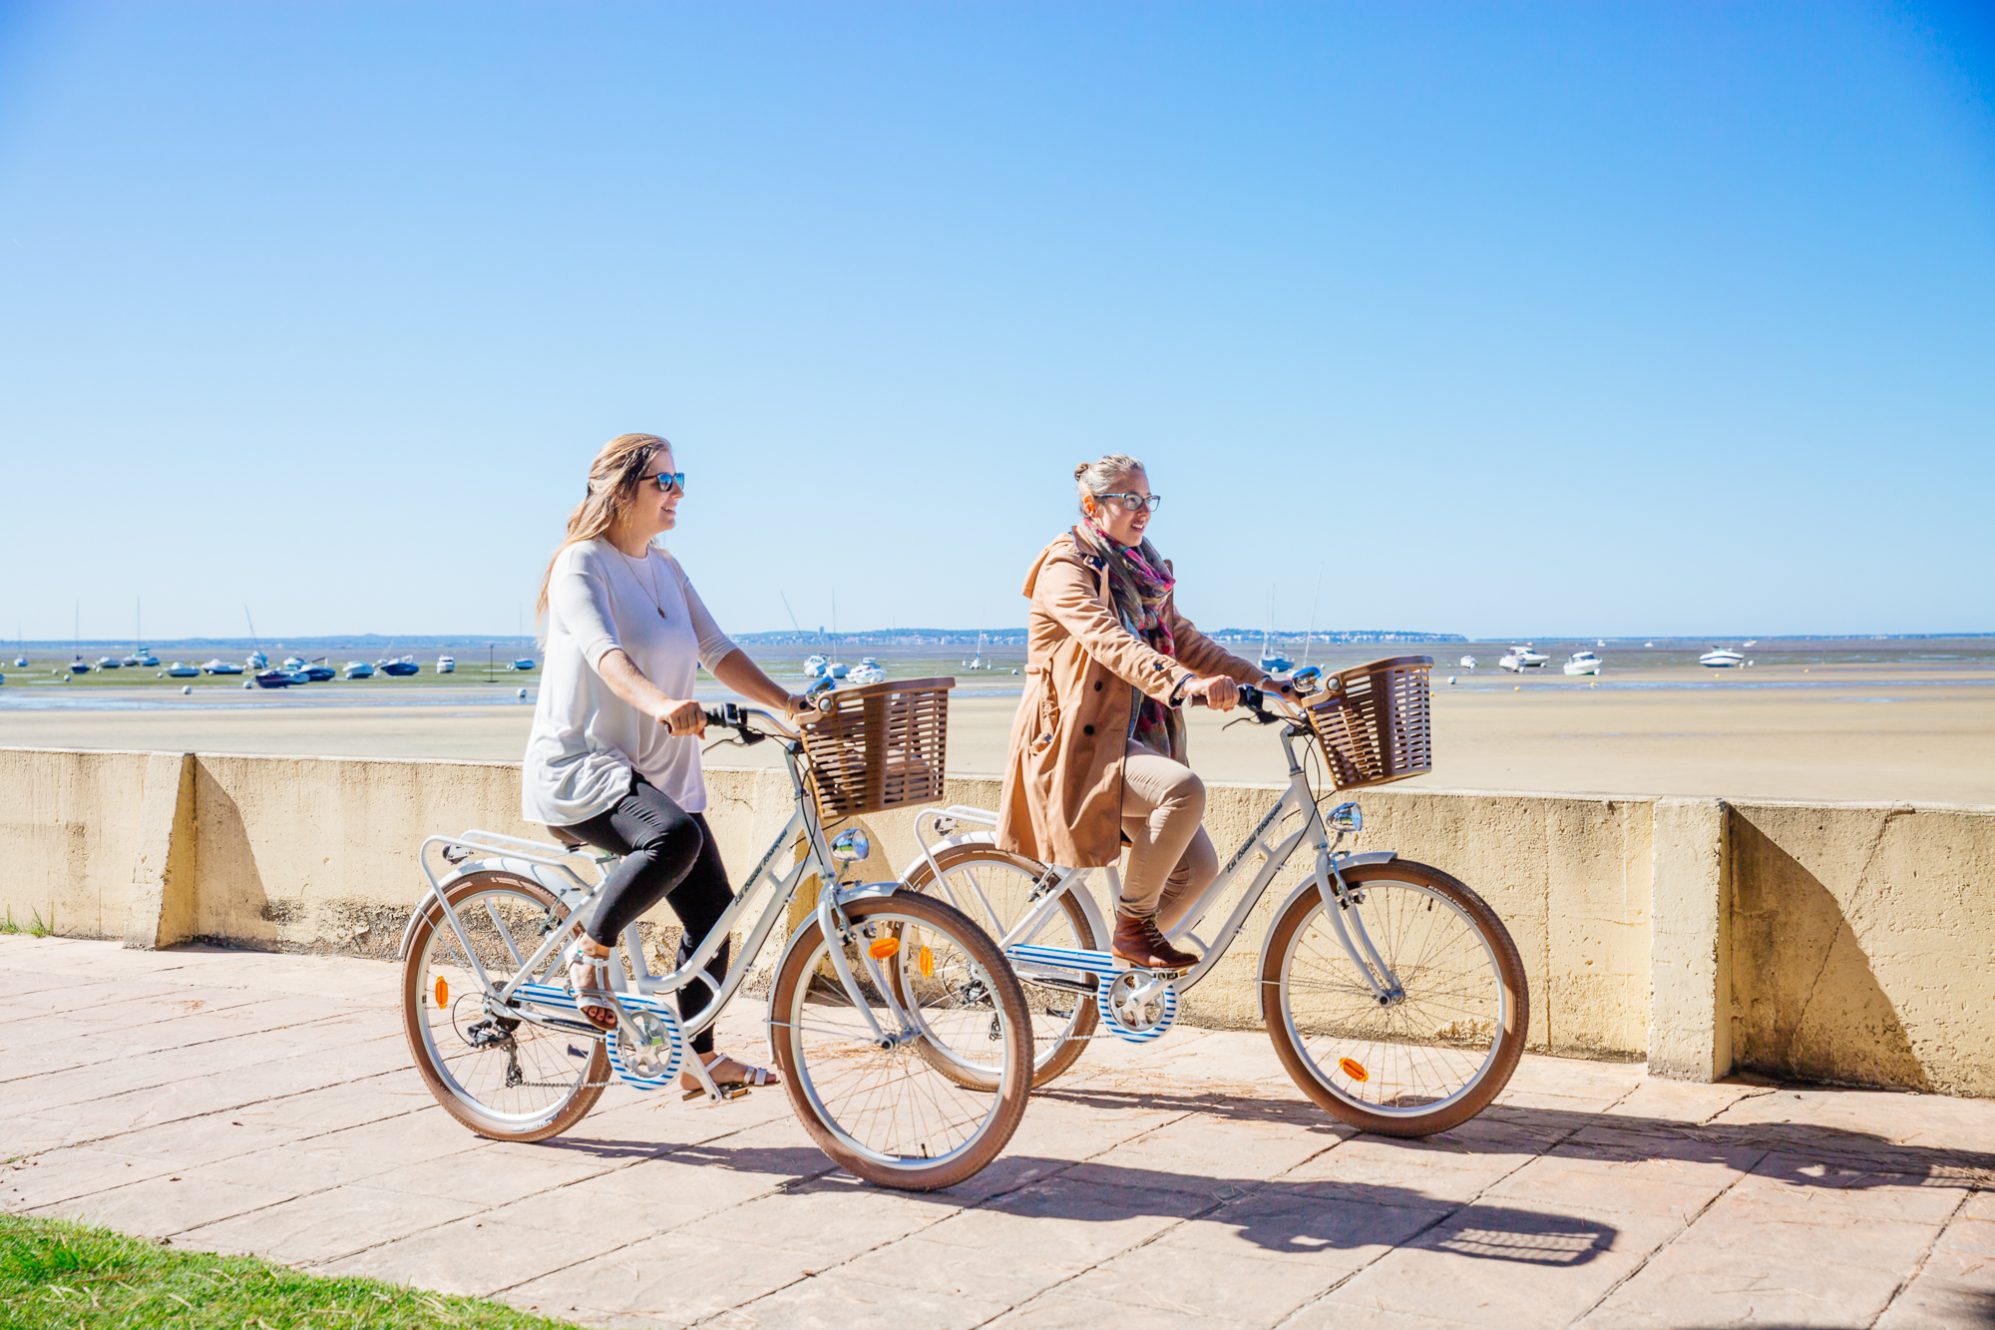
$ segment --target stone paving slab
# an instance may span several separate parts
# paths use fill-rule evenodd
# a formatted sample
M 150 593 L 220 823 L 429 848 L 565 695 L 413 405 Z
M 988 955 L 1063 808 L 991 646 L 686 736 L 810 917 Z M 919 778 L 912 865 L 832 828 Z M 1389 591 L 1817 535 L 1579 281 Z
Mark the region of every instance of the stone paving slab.
M 1461 1129 L 1418 1143 L 1361 1135 L 1329 1119 L 1292 1089 L 1263 1034 L 1182 1030 L 1152 1048 L 1101 1040 L 1063 1081 L 1036 1096 L 1005 1157 L 960 1188 L 922 1197 L 867 1188 L 832 1170 L 775 1092 L 716 1107 L 640 1095 L 617 1084 L 566 1137 L 531 1147 L 478 1140 L 436 1107 L 412 1069 L 400 1034 L 395 969 L 379 962 L 194 948 L 145 953 L 87 940 L 0 938 L 0 1209 L 89 1219 L 191 1249 L 252 1253 L 325 1273 L 352 1273 L 489 1296 L 588 1325 L 755 1327 L 1191 1327 L 1705 1326 L 1731 1324 L 1910 1327 L 1995 1325 L 1995 1102 L 1769 1084 L 1744 1077 L 1713 1086 L 1651 1080 L 1635 1065 L 1527 1057 L 1500 1102 Z M 721 1024 L 722 1045 L 760 1055 L 759 1004 L 743 999 Z

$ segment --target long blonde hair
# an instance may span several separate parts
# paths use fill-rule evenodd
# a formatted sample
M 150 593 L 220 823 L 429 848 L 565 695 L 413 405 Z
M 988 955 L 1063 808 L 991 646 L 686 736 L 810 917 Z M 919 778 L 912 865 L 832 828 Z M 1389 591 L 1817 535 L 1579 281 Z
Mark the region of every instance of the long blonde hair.
M 585 496 L 568 518 L 565 536 L 551 557 L 543 577 L 536 605 L 537 620 L 547 613 L 552 570 L 562 551 L 575 543 L 604 537 L 627 511 L 637 495 L 637 484 L 661 451 L 671 450 L 671 444 L 659 435 L 644 433 L 626 433 L 613 438 L 600 449 L 590 468 Z

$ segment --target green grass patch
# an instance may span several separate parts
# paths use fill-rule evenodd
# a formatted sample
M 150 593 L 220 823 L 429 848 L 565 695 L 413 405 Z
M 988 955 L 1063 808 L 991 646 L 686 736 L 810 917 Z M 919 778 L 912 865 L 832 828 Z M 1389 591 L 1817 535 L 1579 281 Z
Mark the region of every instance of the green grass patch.
M 31 919 L 24 924 L 16 920 L 10 906 L 0 920 L 0 935 L 15 935 L 24 933 L 37 938 L 49 936 L 53 932 L 52 909 L 50 920 L 44 920 L 38 910 L 31 912 Z
M 474 1330 L 563 1330 L 568 1324 L 476 1299 L 442 1295 L 364 1279 L 317 1277 L 252 1258 L 179 1252 L 155 1243 L 73 1223 L 0 1215 L 0 1327 L 23 1330 L 147 1330 L 168 1325 L 178 1330 L 426 1330 L 429 1326 Z

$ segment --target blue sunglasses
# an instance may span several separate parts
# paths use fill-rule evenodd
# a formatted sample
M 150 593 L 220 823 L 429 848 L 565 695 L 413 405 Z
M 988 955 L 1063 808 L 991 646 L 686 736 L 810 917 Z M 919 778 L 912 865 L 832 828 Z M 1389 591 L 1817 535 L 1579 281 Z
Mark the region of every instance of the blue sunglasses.
M 638 480 L 640 485 L 646 482 L 654 483 L 660 491 L 665 493 L 684 492 L 686 483 L 686 474 L 682 472 L 661 472 L 642 477 Z

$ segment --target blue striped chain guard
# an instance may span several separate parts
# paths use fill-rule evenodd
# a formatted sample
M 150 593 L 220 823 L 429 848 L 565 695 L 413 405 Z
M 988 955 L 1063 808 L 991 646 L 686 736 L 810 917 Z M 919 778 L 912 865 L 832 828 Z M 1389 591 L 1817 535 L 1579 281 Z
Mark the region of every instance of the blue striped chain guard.
M 648 1050 L 662 1059 L 663 1065 L 654 1075 L 644 1075 L 633 1069 L 622 1055 L 621 1045 L 629 1026 L 625 1022 L 607 1034 L 606 1043 L 610 1063 L 621 1079 L 639 1090 L 655 1090 L 671 1084 L 680 1069 L 684 1054 L 684 1040 L 676 1011 L 659 998 L 628 991 L 618 991 L 616 1001 L 626 1012 L 647 1017 L 662 1032 Z M 579 1013 L 579 1003 L 566 987 L 536 983 L 522 984 L 514 991 L 521 1000 Z
M 1147 1043 L 1162 1037 L 1173 1025 L 1180 1004 L 1174 981 L 1154 977 L 1151 972 L 1133 969 L 1107 952 L 1019 944 L 1005 949 L 1015 969 L 1029 971 L 1067 970 L 1096 976 L 1095 1001 L 1101 1022 L 1119 1038 L 1131 1043 Z M 1161 992 L 1154 995 L 1155 1016 L 1139 1025 L 1125 1020 L 1115 1007 L 1118 990 L 1153 981 L 1161 984 Z

